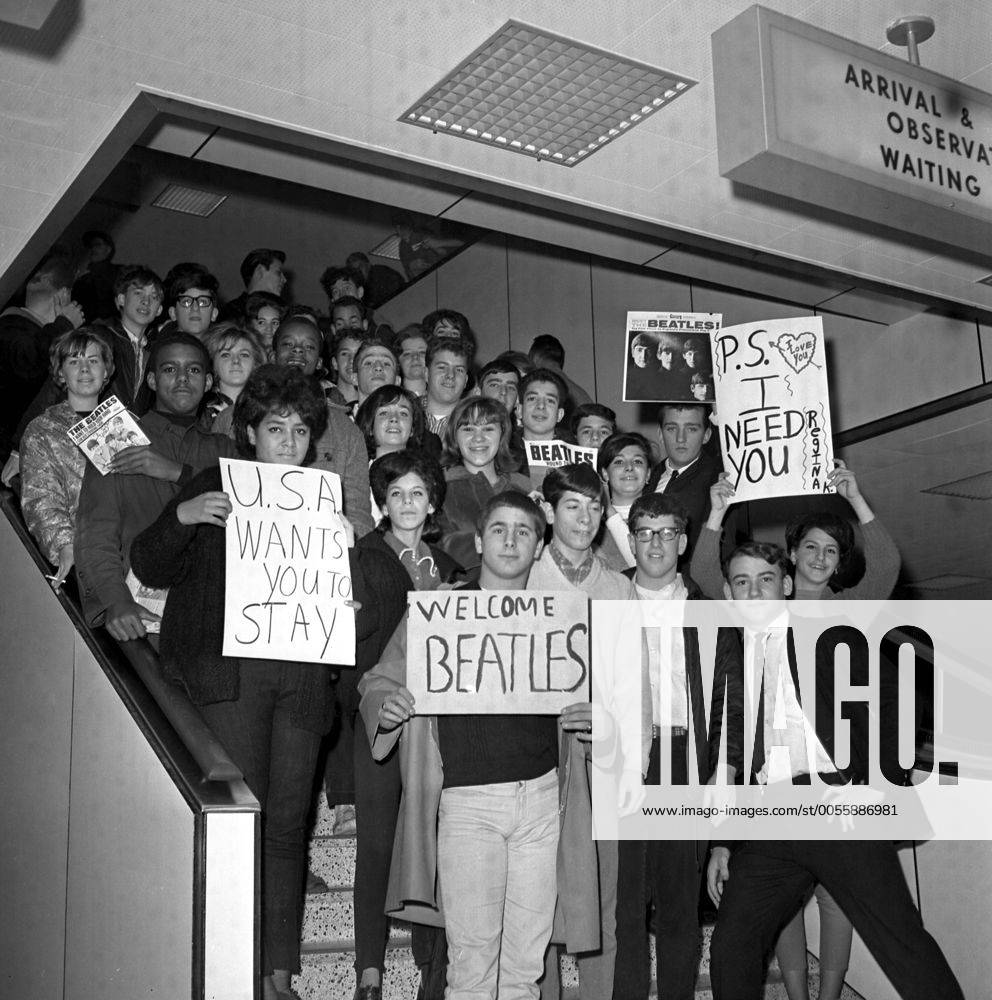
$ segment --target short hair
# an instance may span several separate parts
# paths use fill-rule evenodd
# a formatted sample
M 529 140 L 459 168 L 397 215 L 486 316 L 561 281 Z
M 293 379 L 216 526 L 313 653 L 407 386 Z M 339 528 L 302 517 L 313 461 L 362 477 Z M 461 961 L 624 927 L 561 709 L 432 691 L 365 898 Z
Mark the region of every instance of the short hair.
M 358 329 L 347 328 L 337 331 L 335 331 L 330 341 L 330 349 L 332 356 L 336 355 L 344 341 L 349 339 L 358 341 L 360 346 L 366 339 L 368 335 L 365 331 Z
M 245 341 L 249 346 L 256 367 L 267 363 L 267 353 L 260 339 L 256 333 L 232 321 L 226 321 L 212 326 L 203 338 L 203 342 L 210 356 L 212 363 L 219 351 L 232 347 L 238 341 Z
M 401 328 L 395 336 L 395 340 L 398 348 L 404 340 L 414 338 L 423 339 L 426 345 L 427 339 L 420 324 L 412 323 Z
M 838 571 L 846 566 L 854 550 L 855 542 L 853 529 L 847 520 L 829 511 L 810 511 L 791 520 L 787 526 L 785 536 L 787 553 L 791 553 L 798 548 L 803 538 L 813 529 L 818 529 L 826 533 L 837 543 L 839 556 Z
M 686 351 L 692 350 L 702 352 L 704 349 L 704 342 L 701 338 L 695 337 L 688 337 L 683 344 L 683 350 Z
M 543 541 L 547 528 L 547 520 L 543 510 L 528 495 L 512 490 L 508 490 L 490 497 L 482 507 L 476 519 L 476 533 L 482 535 L 496 510 L 501 507 L 507 507 L 525 514 L 531 517 L 536 536 L 539 540 Z
M 335 309 L 347 307 L 353 307 L 358 309 L 363 320 L 368 318 L 368 310 L 360 298 L 348 295 L 349 296 L 343 296 L 331 303 L 329 311 L 332 320 Z
M 543 367 L 549 362 L 560 368 L 564 366 L 565 356 L 565 350 L 560 340 L 552 335 L 548 334 L 542 334 L 535 337 L 528 353 L 530 360 L 539 367 Z
M 601 475 L 604 471 L 623 450 L 628 447 L 637 447 L 643 451 L 649 470 L 653 463 L 651 445 L 645 436 L 637 432 L 626 432 L 622 433 L 614 433 L 600 445 L 597 457 L 597 469 Z
M 363 355 L 370 349 L 374 347 L 382 348 L 388 351 L 396 364 L 397 372 L 399 372 L 397 352 L 391 340 L 377 335 L 366 335 L 360 338 L 361 342 L 355 353 L 354 362 L 357 365 Z
M 602 404 L 596 403 L 585 403 L 576 407 L 571 416 L 569 428 L 573 435 L 577 434 L 579 423 L 584 419 L 590 417 L 596 417 L 610 422 L 613 426 L 615 434 L 617 427 L 617 416 L 614 410 Z
M 729 581 L 729 570 L 731 562 L 738 557 L 747 557 L 759 559 L 779 568 L 782 574 L 783 578 L 790 577 L 792 567 L 786 551 L 779 545 L 772 543 L 753 540 L 748 540 L 738 545 L 723 562 L 723 572 L 725 580 Z
M 256 320 L 263 308 L 271 308 L 277 310 L 280 321 L 287 316 L 287 307 L 279 297 L 269 292 L 263 291 L 255 291 L 247 295 L 244 310 L 246 321 Z
M 346 267 L 357 269 L 355 261 L 362 264 L 370 264 L 369 258 L 364 252 L 356 251 L 349 254 L 345 262 Z
M 145 372 L 155 372 L 160 352 L 169 346 L 178 345 L 188 346 L 196 349 L 201 355 L 206 373 L 212 373 L 212 360 L 203 342 L 198 338 L 190 334 L 183 332 L 172 324 L 170 328 L 165 328 L 152 343 Z
M 497 360 L 504 360 L 508 361 L 516 367 L 522 379 L 527 374 L 534 370 L 535 366 L 526 353 L 512 350 L 507 350 L 497 356 Z
M 452 468 L 462 464 L 462 459 L 457 440 L 457 430 L 471 422 L 496 424 L 500 430 L 500 439 L 499 446 L 495 459 L 495 467 L 498 473 L 513 471 L 516 467 L 516 462 L 511 456 L 509 448 L 512 426 L 507 410 L 498 400 L 477 396 L 473 396 L 461 400 L 456 404 L 444 426 L 442 464 L 446 468 Z
M 481 386 L 484 380 L 491 374 L 508 374 L 517 375 L 518 385 L 521 377 L 520 373 L 516 366 L 511 362 L 502 358 L 497 358 L 488 362 L 481 370 L 478 377 L 478 384 Z
M 240 275 L 245 286 L 247 288 L 257 267 L 261 266 L 265 269 L 269 269 L 275 261 L 285 264 L 286 254 L 283 250 L 264 249 L 260 248 L 250 251 L 243 260 L 240 266 Z
M 71 288 L 74 282 L 74 271 L 72 263 L 68 256 L 56 253 L 51 253 L 46 256 L 32 272 L 27 285 L 43 282 L 54 291 L 64 288 Z
M 264 417 L 272 412 L 282 414 L 296 412 L 310 430 L 310 443 L 303 465 L 310 464 L 315 458 L 317 441 L 326 429 L 328 417 L 326 403 L 316 381 L 295 367 L 267 364 L 253 370 L 236 401 L 233 416 L 234 437 L 239 450 L 244 455 L 254 457 L 255 450 L 248 438 L 248 427 L 256 431 Z
M 97 230 L 88 230 L 81 236 L 81 243 L 85 250 L 91 249 L 94 244 L 98 242 L 102 242 L 110 246 L 111 250 L 111 258 L 116 251 L 116 246 L 114 241 L 110 234 L 105 231 Z
M 443 320 L 456 327 L 461 335 L 472 339 L 474 344 L 474 336 L 467 318 L 464 314 L 452 309 L 438 309 L 429 313 L 423 318 L 421 325 L 424 335 L 430 337 L 433 333 L 436 325 Z
M 518 391 L 521 402 L 528 388 L 536 382 L 547 382 L 555 385 L 559 398 L 559 408 L 566 408 L 570 398 L 567 384 L 557 372 L 546 368 L 536 368 L 521 379 Z
M 636 334 L 630 341 L 630 347 L 639 346 L 657 347 L 659 343 L 657 336 L 649 332 L 642 331 Z
M 210 293 L 216 299 L 219 289 L 219 281 L 204 266 L 195 262 L 183 262 L 173 266 L 167 274 L 164 280 L 164 285 L 167 290 L 168 305 L 174 306 L 178 298 L 191 288 L 200 288 Z
M 346 266 L 333 266 L 325 269 L 320 278 L 320 283 L 329 300 L 331 300 L 333 286 L 339 281 L 344 280 L 352 282 L 359 289 L 364 289 L 365 283 L 364 277 L 357 269 Z
M 114 283 L 114 294 L 115 298 L 126 293 L 131 287 L 142 288 L 148 285 L 153 285 L 158 291 L 160 298 L 164 297 L 163 283 L 156 273 L 146 266 L 138 264 L 139 265 L 125 265 L 119 270 Z
M 298 316 L 287 316 L 281 321 L 272 338 L 272 346 L 273 352 L 277 347 L 280 339 L 292 326 L 299 326 L 307 328 L 313 332 L 316 342 L 319 348 L 323 346 L 323 337 L 318 327 L 309 319 L 306 316 L 300 315 Z
M 642 517 L 651 518 L 666 516 L 671 516 L 675 521 L 680 531 L 686 532 L 689 522 L 689 515 L 684 505 L 674 496 L 655 492 L 651 492 L 638 497 L 632 504 L 628 515 L 627 524 L 631 533 L 638 528 L 638 519 Z
M 369 468 L 369 477 L 372 495 L 375 502 L 380 508 L 384 505 L 386 494 L 390 485 L 407 474 L 414 473 L 421 477 L 428 489 L 429 502 L 438 512 L 441 508 L 446 494 L 446 482 L 443 471 L 435 458 L 425 452 L 407 449 L 384 455 L 374 460 Z M 388 518 L 384 517 L 379 527 L 384 531 L 388 526 Z
M 589 498 L 602 500 L 604 486 L 595 469 L 587 463 L 575 463 L 549 469 L 545 477 L 542 490 L 546 501 L 555 509 L 565 492 L 570 491 L 581 494 Z
M 321 317 L 318 310 L 315 308 L 303 303 L 294 303 L 286 308 L 285 318 L 297 318 L 306 320 L 319 328 L 320 327 Z
M 442 351 L 447 351 L 464 360 L 467 366 L 471 365 L 474 355 L 474 343 L 464 336 L 454 337 L 439 337 L 429 336 L 427 342 L 426 365 L 430 366 L 437 354 Z
M 60 369 L 67 358 L 84 354 L 91 346 L 96 345 L 99 349 L 101 357 L 106 367 L 108 382 L 115 368 L 112 345 L 103 329 L 94 325 L 84 325 L 72 330 L 68 331 L 59 336 L 52 342 L 49 352 L 51 374 L 56 383 L 61 385 Z
M 711 378 L 707 375 L 700 372 L 696 372 L 691 377 L 689 381 L 690 385 L 702 384 L 707 385 L 711 384 Z
M 708 418 L 711 411 L 711 404 L 703 402 L 670 402 L 659 405 L 657 419 L 659 426 L 663 425 L 665 418 L 665 411 L 669 409 L 673 409 L 677 411 L 694 410 L 698 410 L 700 417 L 705 427 L 709 426 Z
M 363 434 L 370 459 L 375 457 L 377 446 L 374 439 L 374 419 L 379 410 L 403 400 L 410 404 L 412 415 L 411 435 L 407 443 L 407 448 L 423 448 L 426 429 L 425 411 L 416 395 L 399 385 L 384 385 L 376 389 L 364 400 L 355 413 L 355 424 Z

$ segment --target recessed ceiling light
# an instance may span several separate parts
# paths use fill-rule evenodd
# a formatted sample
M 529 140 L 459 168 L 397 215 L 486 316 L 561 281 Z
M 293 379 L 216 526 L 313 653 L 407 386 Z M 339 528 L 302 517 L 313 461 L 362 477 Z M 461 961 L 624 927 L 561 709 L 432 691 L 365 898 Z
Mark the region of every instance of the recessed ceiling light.
M 633 125 L 665 106 L 696 83 L 691 79 L 511 20 L 399 117 L 398 121 L 476 141 L 569 166 L 629 131 Z
M 170 183 L 152 203 L 152 206 L 202 217 L 206 217 L 210 215 L 226 200 L 227 196 Z

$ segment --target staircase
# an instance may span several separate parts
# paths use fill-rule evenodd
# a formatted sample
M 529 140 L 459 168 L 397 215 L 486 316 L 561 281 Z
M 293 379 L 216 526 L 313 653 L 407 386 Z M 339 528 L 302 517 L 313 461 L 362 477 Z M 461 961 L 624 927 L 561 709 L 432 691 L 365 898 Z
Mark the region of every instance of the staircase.
M 318 813 L 310 844 L 310 868 L 331 887 L 328 893 L 308 895 L 305 908 L 302 941 L 302 971 L 292 984 L 304 1000 L 352 1000 L 356 981 L 354 967 L 353 879 L 355 856 L 355 837 L 333 835 L 333 815 L 322 792 L 319 797 Z M 409 948 L 410 938 L 408 925 L 394 921 L 387 946 L 383 995 L 386 1000 L 415 1000 L 419 983 L 419 971 L 412 961 Z M 703 929 L 703 947 L 695 1000 L 712 1000 L 709 975 L 709 947 L 713 926 L 707 924 Z M 578 978 L 574 959 L 566 955 L 561 959 L 563 1000 L 578 1000 Z M 789 1000 L 774 960 L 768 974 L 764 1000 Z M 819 989 L 816 960 L 811 958 L 810 990 L 812 999 L 818 997 Z M 865 1000 L 860 995 L 845 987 L 840 1000 Z M 651 962 L 654 969 L 654 942 L 651 938 Z M 652 986 L 651 998 L 658 996 Z

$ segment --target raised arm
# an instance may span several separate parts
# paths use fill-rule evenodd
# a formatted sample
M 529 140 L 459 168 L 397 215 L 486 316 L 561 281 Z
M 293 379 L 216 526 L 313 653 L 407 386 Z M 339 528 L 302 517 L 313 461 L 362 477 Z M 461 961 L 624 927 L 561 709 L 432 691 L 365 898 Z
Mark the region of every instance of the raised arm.
M 722 473 L 710 489 L 710 513 L 702 528 L 693 551 L 689 574 L 707 598 L 718 600 L 724 597 L 724 582 L 720 558 L 720 545 L 722 528 L 728 509 L 733 502 L 734 492 L 727 473 Z

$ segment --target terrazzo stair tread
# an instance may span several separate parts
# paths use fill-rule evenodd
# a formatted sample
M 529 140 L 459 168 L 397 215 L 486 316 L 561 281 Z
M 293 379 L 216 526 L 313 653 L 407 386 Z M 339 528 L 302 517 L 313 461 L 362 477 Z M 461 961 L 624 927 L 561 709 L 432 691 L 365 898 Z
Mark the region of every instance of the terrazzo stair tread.
M 293 978 L 293 986 L 303 1000 L 352 1000 L 356 982 L 354 967 L 354 952 L 345 950 L 302 954 L 301 973 Z M 420 980 L 420 974 L 407 949 L 388 948 L 386 952 L 383 985 L 383 995 L 391 1000 L 414 1000 Z
M 308 864 L 309 870 L 318 875 L 332 888 L 348 888 L 354 885 L 355 861 L 357 844 L 355 836 L 334 835 L 313 837 L 309 845 Z
M 354 940 L 354 902 L 352 889 L 342 889 L 320 894 L 312 894 L 307 897 L 305 905 L 301 939 L 304 944 L 320 941 L 332 943 Z M 409 939 L 410 931 L 409 925 L 400 921 L 391 921 L 389 940 Z

